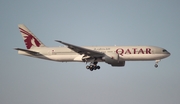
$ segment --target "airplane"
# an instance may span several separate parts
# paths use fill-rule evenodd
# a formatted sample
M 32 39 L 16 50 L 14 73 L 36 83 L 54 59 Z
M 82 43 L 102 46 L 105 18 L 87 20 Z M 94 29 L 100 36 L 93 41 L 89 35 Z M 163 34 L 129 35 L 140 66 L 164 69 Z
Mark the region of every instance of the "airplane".
M 58 40 L 54 40 L 66 46 L 62 47 L 48 47 L 43 44 L 24 24 L 19 24 L 18 26 L 21 34 L 23 38 L 27 49 L 19 48 L 15 48 L 15 50 L 18 50 L 18 54 L 19 54 L 36 58 L 60 62 L 82 62 L 91 63 L 85 67 L 91 71 L 98 69 L 100 69 L 100 65 L 99 67 L 98 62 L 104 62 L 114 67 L 121 67 L 125 66 L 125 62 L 128 61 L 150 61 L 154 60 L 155 61 L 155 65 L 154 65 L 157 69 L 158 65 L 158 62 L 167 57 L 171 55 L 170 54 L 166 49 L 155 46 L 90 46 L 82 47 L 68 43 Z

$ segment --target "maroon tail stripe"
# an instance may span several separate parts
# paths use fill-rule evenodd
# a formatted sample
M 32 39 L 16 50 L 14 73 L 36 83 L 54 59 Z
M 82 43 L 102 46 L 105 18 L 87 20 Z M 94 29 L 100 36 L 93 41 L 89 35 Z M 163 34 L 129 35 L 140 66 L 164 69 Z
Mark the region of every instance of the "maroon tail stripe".
M 19 32 L 23 33 L 27 35 L 31 35 L 31 34 L 25 31 L 21 31 Z
M 25 31 L 27 31 L 23 29 L 19 27 L 20 30 Z
M 25 30 L 19 27 L 19 29 L 25 31 Z
M 19 28 L 20 30 L 20 32 L 26 32 L 27 34 L 28 36 L 28 34 L 31 35 L 30 33 L 25 30 L 21 28 Z
M 19 31 L 27 35 L 32 35 L 30 33 L 25 30 L 21 28 L 18 28 L 21 30 Z

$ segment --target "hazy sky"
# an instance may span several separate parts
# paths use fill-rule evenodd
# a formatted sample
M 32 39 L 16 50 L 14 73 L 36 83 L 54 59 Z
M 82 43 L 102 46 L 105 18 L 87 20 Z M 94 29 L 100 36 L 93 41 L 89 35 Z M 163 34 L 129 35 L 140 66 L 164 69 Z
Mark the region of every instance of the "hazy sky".
M 14 0 L 1 0 L 0 3 L 0 72 L 0 104 L 180 104 L 180 59 L 179 55 L 180 51 L 180 0 L 93 0 Z M 53 40 L 60 40 L 81 46 L 116 45 L 150 45 L 162 47 L 168 50 L 171 54 L 171 56 L 161 61 L 158 68 L 154 68 L 155 61 L 137 62 L 126 62 L 126 67 L 111 67 L 110 65 L 103 63 L 99 63 L 102 69 L 91 72 L 85 68 L 86 64 L 84 63 L 65 63 L 55 62 L 32 58 L 20 55 L 13 48 L 18 47 L 25 48 L 25 46 L 17 26 L 17 25 L 21 23 L 25 24 L 46 46 L 63 46 Z

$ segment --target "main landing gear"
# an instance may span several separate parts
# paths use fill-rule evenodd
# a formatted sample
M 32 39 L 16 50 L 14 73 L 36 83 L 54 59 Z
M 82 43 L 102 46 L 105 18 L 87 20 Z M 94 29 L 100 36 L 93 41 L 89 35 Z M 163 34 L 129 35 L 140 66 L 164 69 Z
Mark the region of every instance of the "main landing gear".
M 91 63 L 91 64 L 86 66 L 86 69 L 89 69 L 91 71 L 98 69 L 100 69 L 100 66 L 97 65 L 98 62 L 95 62 Z
M 158 62 L 160 62 L 160 60 L 156 60 L 155 63 L 154 67 L 157 68 L 158 66 Z

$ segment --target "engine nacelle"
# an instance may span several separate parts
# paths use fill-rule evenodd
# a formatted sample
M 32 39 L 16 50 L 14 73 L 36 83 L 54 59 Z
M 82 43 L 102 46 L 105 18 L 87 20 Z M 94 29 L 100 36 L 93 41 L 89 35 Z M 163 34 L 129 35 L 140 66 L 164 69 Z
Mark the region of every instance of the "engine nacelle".
M 102 58 L 106 63 L 111 64 L 113 62 L 119 62 L 119 55 L 115 53 L 107 53 L 109 54 L 105 54 L 107 55 Z
M 114 53 L 107 53 L 109 54 L 105 54 L 107 55 L 102 58 L 106 63 L 113 65 L 111 66 L 124 66 L 125 65 L 125 61 L 120 61 L 120 58 L 118 54 Z

